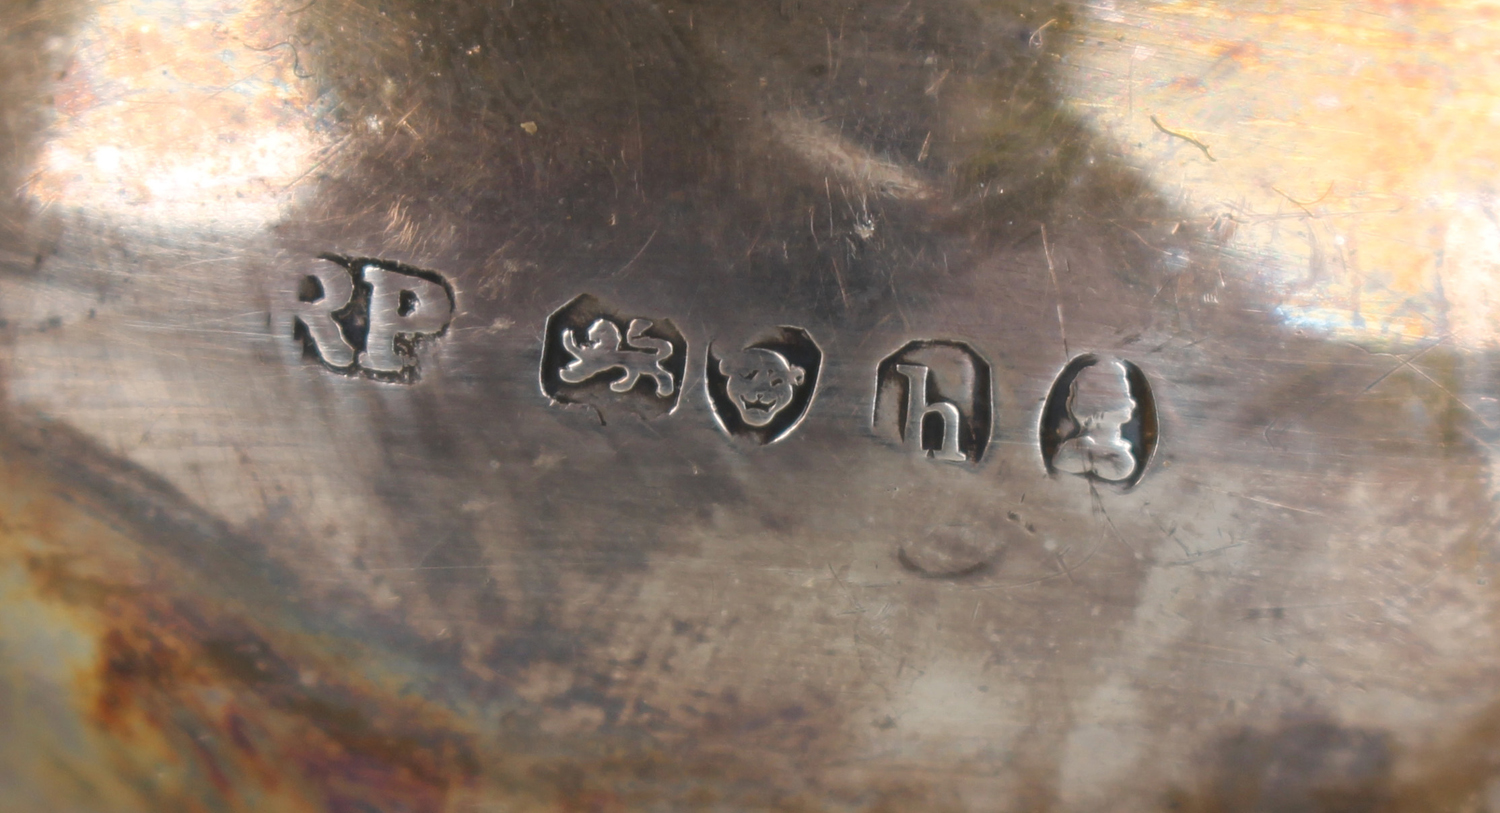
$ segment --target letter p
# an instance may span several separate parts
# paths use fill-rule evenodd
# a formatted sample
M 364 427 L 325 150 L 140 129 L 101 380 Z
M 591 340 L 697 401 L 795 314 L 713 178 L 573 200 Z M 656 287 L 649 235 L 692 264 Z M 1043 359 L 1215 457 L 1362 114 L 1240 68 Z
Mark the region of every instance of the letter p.
M 453 304 L 444 286 L 423 278 L 368 264 L 363 267 L 363 280 L 371 286 L 368 334 L 365 351 L 361 354 L 360 363 L 365 369 L 390 373 L 399 372 L 411 364 L 397 350 L 395 340 L 402 335 L 413 337 L 440 333 L 452 318 Z

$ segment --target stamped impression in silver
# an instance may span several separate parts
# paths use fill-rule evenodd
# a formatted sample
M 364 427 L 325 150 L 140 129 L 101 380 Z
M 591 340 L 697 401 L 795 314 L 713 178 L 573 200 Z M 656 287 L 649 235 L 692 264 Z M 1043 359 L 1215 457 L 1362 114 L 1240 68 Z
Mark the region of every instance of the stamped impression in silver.
M 678 406 L 687 356 L 687 341 L 669 319 L 622 315 L 610 309 L 594 296 L 583 294 L 559 308 L 547 321 L 540 375 L 541 390 L 556 404 L 582 404 L 596 407 L 602 417 L 606 408 L 616 404 L 647 418 L 670 414 Z
M 1129 361 L 1087 354 L 1073 359 L 1058 376 L 1045 403 L 1040 426 L 1041 453 L 1049 473 L 1065 473 L 1129 487 L 1139 481 L 1158 441 L 1158 424 L 1155 401 L 1149 382 L 1139 367 Z
M 873 415 L 875 433 L 910 450 L 913 454 L 947 462 L 978 464 L 990 441 L 993 409 L 990 365 L 967 344 L 954 341 L 912 341 L 879 363 L 877 370 L 877 387 Z
M 446 333 L 455 309 L 455 294 L 450 284 L 439 274 L 388 261 L 325 254 L 299 278 L 289 304 L 292 337 L 303 344 L 304 356 L 318 360 L 331 371 L 390 382 L 413 383 L 419 378 L 419 346 Z
M 738 350 L 710 346 L 707 356 L 705 383 L 711 408 L 720 427 L 732 437 L 761 445 L 775 443 L 793 432 L 805 416 L 815 396 L 823 359 L 822 352 L 806 329 L 782 326 L 766 332 Z

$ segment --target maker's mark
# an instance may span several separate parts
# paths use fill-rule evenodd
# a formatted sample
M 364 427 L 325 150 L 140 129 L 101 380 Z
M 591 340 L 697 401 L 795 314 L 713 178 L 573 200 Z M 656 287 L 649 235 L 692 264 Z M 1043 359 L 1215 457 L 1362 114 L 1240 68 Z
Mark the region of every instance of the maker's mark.
M 328 254 L 320 256 L 317 263 L 300 271 L 295 283 L 281 293 L 290 324 L 284 328 L 303 347 L 303 355 L 316 360 L 333 372 L 391 382 L 414 383 L 419 376 L 419 347 L 446 333 L 455 310 L 456 298 L 451 285 L 439 274 L 388 261 Z

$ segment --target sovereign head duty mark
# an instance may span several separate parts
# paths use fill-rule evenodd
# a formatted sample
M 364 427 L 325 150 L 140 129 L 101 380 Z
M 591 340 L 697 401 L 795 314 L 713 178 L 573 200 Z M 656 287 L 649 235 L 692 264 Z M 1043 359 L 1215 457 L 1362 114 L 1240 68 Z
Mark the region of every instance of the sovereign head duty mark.
M 1127 488 L 1139 481 L 1157 445 L 1159 430 L 1155 398 L 1147 378 L 1137 365 L 1121 359 L 1085 354 L 1070 361 L 1057 377 L 1044 404 L 1039 430 L 1040 451 L 1048 472 L 1074 475 Z

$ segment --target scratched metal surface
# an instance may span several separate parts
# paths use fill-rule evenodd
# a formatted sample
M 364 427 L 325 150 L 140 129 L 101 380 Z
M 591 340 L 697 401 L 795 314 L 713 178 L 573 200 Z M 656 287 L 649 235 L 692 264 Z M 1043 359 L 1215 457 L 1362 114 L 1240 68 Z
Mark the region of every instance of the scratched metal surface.
M 1127 2 L 1046 5 L 1016 0 L 312 1 L 10 0 L 0 9 L 0 272 L 4 398 L 0 427 L 0 805 L 14 811 L 1040 811 L 1500 811 L 1500 601 L 1495 570 L 1500 227 L 1495 219 L 1496 12 L 1483 3 Z

